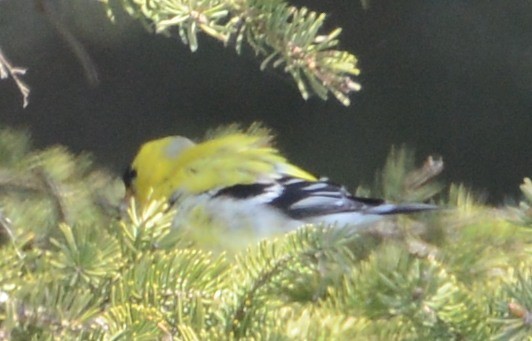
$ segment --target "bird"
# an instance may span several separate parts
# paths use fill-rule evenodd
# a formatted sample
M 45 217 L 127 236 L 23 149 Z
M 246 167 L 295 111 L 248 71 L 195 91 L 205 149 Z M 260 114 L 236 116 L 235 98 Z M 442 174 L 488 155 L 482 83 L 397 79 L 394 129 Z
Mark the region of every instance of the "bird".
M 389 203 L 382 199 L 359 197 L 352 194 L 344 187 L 324 177 L 319 177 L 291 163 L 274 144 L 273 133 L 260 125 L 253 125 L 246 129 L 231 127 L 210 133 L 203 141 L 197 143 L 183 136 L 169 136 L 156 139 L 144 143 L 123 175 L 123 179 L 128 197 L 134 197 L 139 206 L 147 205 L 151 200 L 164 200 L 177 209 L 173 227 L 193 230 L 205 236 L 215 231 L 231 239 L 249 235 L 258 240 L 295 230 L 309 224 L 326 226 L 362 228 L 391 215 L 434 210 L 438 206 L 422 203 Z

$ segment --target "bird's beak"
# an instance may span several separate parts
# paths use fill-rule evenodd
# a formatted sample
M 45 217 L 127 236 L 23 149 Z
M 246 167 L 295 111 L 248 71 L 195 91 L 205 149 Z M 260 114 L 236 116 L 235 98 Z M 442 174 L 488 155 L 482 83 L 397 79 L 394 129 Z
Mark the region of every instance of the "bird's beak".
M 120 204 L 120 211 L 123 215 L 126 213 L 129 206 L 132 200 L 133 197 L 134 199 L 134 191 L 130 188 L 126 188 L 125 194 Z

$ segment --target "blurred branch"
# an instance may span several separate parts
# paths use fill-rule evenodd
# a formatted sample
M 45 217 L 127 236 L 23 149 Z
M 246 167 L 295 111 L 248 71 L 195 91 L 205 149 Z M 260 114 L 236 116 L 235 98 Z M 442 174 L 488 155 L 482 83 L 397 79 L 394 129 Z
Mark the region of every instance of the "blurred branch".
M 83 46 L 77 39 L 68 29 L 57 15 L 56 11 L 53 9 L 48 0 L 35 0 L 35 4 L 37 9 L 44 14 L 47 19 L 55 30 L 63 39 L 79 61 L 84 71 L 85 77 L 90 85 L 93 86 L 99 84 L 98 73 L 92 59 Z M 19 67 L 13 66 L 0 48 L 0 79 L 12 78 L 15 82 L 23 98 L 23 108 L 27 107 L 29 103 L 30 88 L 20 77 L 26 73 L 27 69 Z
M 398 148 L 392 147 L 383 169 L 377 176 L 375 187 L 381 189 L 374 195 L 381 196 L 391 201 L 400 202 L 422 202 L 431 198 L 442 190 L 443 185 L 437 181 L 437 176 L 444 170 L 444 163 L 441 157 L 429 156 L 420 168 L 416 165 L 414 152 L 402 146 Z
M 510 207 L 510 210 L 514 213 L 515 217 L 513 220 L 517 223 L 526 226 L 532 227 L 532 182 L 530 178 L 524 178 L 523 182 L 520 187 L 523 197 L 520 202 L 518 207 Z
M 26 69 L 14 66 L 10 63 L 3 53 L 0 48 L 0 79 L 5 79 L 11 77 L 15 82 L 19 90 L 23 97 L 23 105 L 24 109 L 28 104 L 28 100 L 30 92 L 30 88 L 22 81 L 20 77 L 26 73 Z
M 78 60 L 82 67 L 85 75 L 85 77 L 90 86 L 96 86 L 99 82 L 98 72 L 95 65 L 90 56 L 84 47 L 80 42 L 70 31 L 58 16 L 56 12 L 51 5 L 48 0 L 36 0 L 36 6 L 45 16 L 55 30 L 66 43 Z
M 419 168 L 412 171 L 406 176 L 405 183 L 405 187 L 414 190 L 421 188 L 432 180 L 442 172 L 444 168 L 444 163 L 442 158 L 436 158 L 433 156 L 428 156 L 422 167 Z

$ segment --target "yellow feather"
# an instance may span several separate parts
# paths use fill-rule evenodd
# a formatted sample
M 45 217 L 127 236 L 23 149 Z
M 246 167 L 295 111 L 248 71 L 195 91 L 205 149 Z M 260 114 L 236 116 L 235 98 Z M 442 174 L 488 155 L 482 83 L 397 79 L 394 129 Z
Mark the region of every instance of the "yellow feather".
M 209 190 L 222 188 L 238 184 L 249 184 L 286 175 L 297 177 L 310 181 L 318 180 L 314 176 L 296 166 L 290 164 L 271 144 L 272 137 L 263 130 L 258 129 L 254 131 L 220 134 L 202 143 L 196 144 L 185 138 L 176 136 L 164 138 L 148 142 L 142 146 L 132 165 L 137 174 L 132 186 L 138 201 L 143 203 L 149 198 L 169 198 L 176 194 L 198 194 Z

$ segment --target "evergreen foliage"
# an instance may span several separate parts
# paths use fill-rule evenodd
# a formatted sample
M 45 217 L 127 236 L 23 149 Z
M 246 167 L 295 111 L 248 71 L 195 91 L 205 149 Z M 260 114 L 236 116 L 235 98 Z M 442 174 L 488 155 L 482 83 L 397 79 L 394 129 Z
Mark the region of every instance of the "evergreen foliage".
M 338 28 L 328 33 L 322 33 L 326 14 L 311 11 L 306 8 L 296 8 L 281 0 L 103 0 L 99 0 L 106 5 L 108 16 L 113 20 L 117 8 L 124 9 L 133 17 L 139 20 L 149 29 L 161 34 L 172 36 L 178 34 L 184 44 L 188 45 L 193 53 L 198 47 L 198 34 L 203 33 L 235 48 L 237 52 L 241 53 L 244 41 L 250 46 L 257 56 L 262 56 L 261 70 L 271 65 L 275 68 L 282 67 L 295 81 L 303 97 L 307 99 L 312 93 L 325 100 L 330 92 L 344 105 L 350 105 L 349 94 L 360 89 L 360 85 L 351 78 L 359 74 L 356 57 L 348 52 L 335 49 L 339 43 L 338 38 L 342 30 Z
M 170 228 L 174 211 L 161 202 L 153 202 L 143 210 L 120 203 L 124 189 L 118 179 L 95 167 L 87 155 L 75 156 L 60 146 L 33 152 L 27 133 L 2 130 L 0 134 L 0 339 L 25 340 L 37 339 L 140 340 L 323 339 L 494 340 L 523 340 L 532 338 L 532 232 L 530 228 L 531 182 L 527 178 L 522 187 L 524 200 L 516 207 L 496 208 L 483 204 L 463 186 L 452 185 L 445 192 L 442 185 L 429 181 L 441 166 L 433 159 L 417 170 L 414 166 L 413 154 L 403 149 L 394 149 L 375 186 L 375 190 L 397 200 L 414 200 L 431 197 L 439 190 L 440 212 L 398 218 L 359 233 L 332 227 L 310 226 L 237 252 L 216 254 L 190 242 L 180 231 Z

